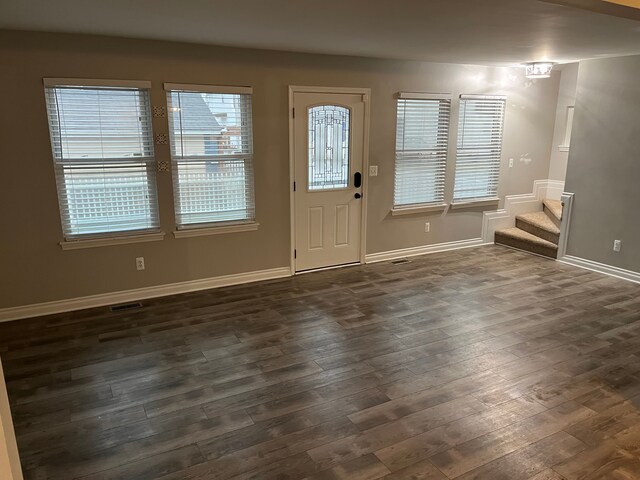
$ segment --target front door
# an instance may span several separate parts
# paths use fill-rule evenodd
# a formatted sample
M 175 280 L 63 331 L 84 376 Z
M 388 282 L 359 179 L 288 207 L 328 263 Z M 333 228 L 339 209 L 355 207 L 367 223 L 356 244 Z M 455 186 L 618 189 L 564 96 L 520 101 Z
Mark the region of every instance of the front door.
M 309 93 L 295 92 L 293 97 L 294 173 L 295 188 L 294 197 L 295 225 L 295 270 L 300 271 L 359 262 L 361 251 L 363 163 L 364 121 L 365 110 L 363 94 L 321 93 Z

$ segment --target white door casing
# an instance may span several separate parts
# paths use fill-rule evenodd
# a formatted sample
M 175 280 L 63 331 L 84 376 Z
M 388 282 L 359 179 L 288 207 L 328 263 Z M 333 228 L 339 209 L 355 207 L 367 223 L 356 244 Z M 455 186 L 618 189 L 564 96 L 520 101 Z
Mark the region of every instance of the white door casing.
M 291 175 L 295 190 L 292 195 L 292 244 L 294 253 L 292 263 L 295 272 L 361 262 L 364 255 L 364 222 L 365 200 L 364 193 L 366 157 L 366 125 L 368 91 L 350 91 L 356 89 L 326 89 L 292 87 L 290 91 L 291 111 Z M 356 173 L 360 173 L 360 186 L 356 188 Z

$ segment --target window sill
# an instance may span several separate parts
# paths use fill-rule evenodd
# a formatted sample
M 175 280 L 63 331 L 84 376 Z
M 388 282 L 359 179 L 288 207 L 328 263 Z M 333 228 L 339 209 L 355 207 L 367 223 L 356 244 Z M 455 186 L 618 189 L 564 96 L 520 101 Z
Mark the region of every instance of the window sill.
M 451 209 L 456 210 L 454 209 L 459 209 L 479 207 L 497 207 L 499 203 L 500 199 L 498 198 L 492 198 L 488 199 L 478 200 L 459 202 L 453 203 L 451 205 Z
M 444 211 L 447 207 L 447 204 L 440 204 L 436 205 L 426 205 L 394 208 L 391 211 L 392 216 L 409 215 L 413 214 L 428 213 L 432 213 Z
M 252 231 L 258 230 L 260 224 L 256 222 L 247 223 L 207 227 L 197 228 L 197 227 L 173 231 L 174 238 L 187 238 L 220 234 L 234 233 Z
M 99 247 L 126 244 L 140 243 L 163 240 L 165 236 L 165 232 L 158 232 L 156 233 L 152 233 L 115 237 L 109 237 L 63 241 L 59 243 L 63 251 Z

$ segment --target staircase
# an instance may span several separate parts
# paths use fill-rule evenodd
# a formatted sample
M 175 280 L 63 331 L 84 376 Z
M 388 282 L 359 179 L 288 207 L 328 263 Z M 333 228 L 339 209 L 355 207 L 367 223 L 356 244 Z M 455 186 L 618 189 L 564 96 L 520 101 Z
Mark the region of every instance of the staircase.
M 516 227 L 504 229 L 495 231 L 495 243 L 504 245 L 552 258 L 557 258 L 557 254 L 562 214 L 562 203 L 557 200 L 544 199 L 543 204 L 543 211 L 528 213 L 516 216 Z

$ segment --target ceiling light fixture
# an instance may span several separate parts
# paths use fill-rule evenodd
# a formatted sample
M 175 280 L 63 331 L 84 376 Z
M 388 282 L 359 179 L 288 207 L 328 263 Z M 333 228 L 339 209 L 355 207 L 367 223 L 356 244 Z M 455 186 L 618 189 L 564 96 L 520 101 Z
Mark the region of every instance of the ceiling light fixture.
M 549 78 L 551 75 L 551 71 L 554 65 L 554 62 L 533 62 L 525 64 L 526 73 L 526 77 L 531 79 L 542 78 Z

